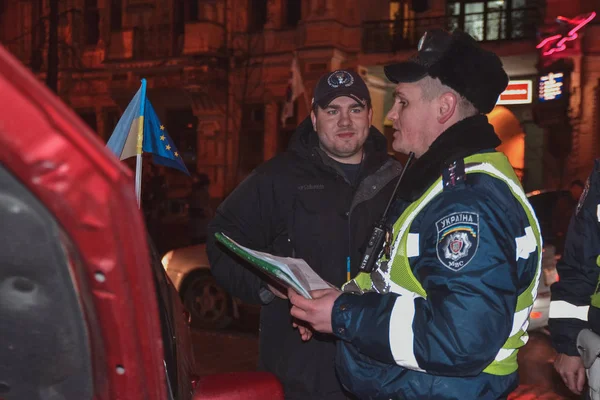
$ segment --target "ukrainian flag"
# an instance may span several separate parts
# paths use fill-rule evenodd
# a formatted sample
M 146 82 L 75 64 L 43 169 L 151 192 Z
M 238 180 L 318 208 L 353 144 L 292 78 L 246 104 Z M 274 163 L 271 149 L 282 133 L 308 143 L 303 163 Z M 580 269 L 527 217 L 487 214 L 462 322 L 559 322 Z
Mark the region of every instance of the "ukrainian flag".
M 189 175 L 188 171 L 175 145 L 157 116 L 149 100 L 146 96 L 146 80 L 142 78 L 142 85 L 126 109 L 116 126 L 107 144 L 109 149 L 122 160 L 147 152 L 153 154 L 153 163 L 178 169 Z

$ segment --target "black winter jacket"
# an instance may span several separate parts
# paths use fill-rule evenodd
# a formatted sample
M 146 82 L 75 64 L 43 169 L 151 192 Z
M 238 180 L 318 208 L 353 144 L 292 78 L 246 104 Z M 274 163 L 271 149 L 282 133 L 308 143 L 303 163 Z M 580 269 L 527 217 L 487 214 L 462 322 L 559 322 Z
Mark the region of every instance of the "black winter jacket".
M 560 280 L 551 286 L 551 299 L 549 315 L 549 326 L 553 345 L 557 352 L 573 356 L 579 356 L 576 344 L 577 336 L 582 329 L 590 328 L 600 335 L 600 309 L 592 306 L 587 313 L 586 308 L 591 305 L 591 296 L 598 292 L 599 288 L 600 260 L 600 159 L 595 161 L 594 168 L 587 181 L 585 188 L 570 222 L 565 242 L 563 255 L 557 266 L 557 270 Z
M 213 276 L 228 292 L 246 302 L 260 303 L 263 282 L 254 269 L 225 251 L 214 239 L 214 233 L 221 231 L 244 246 L 278 255 L 302 258 L 325 280 L 339 287 L 346 282 L 347 258 L 350 257 L 352 276 L 356 275 L 360 257 L 373 226 L 380 217 L 390 197 L 401 170 L 400 163 L 387 154 L 385 137 L 373 127 L 365 144 L 365 156 L 358 175 L 356 188 L 350 184 L 337 164 L 320 149 L 317 134 L 313 131 L 311 122 L 308 117 L 298 128 L 292 139 L 288 150 L 258 167 L 221 205 L 209 226 L 207 249 Z M 331 338 L 315 335 L 309 342 L 302 342 L 299 334 L 292 326 L 289 301 L 276 298 L 262 307 L 260 321 L 260 353 L 259 368 L 274 373 L 283 384 L 287 399 L 340 399 L 345 397 L 335 375 L 335 343 Z

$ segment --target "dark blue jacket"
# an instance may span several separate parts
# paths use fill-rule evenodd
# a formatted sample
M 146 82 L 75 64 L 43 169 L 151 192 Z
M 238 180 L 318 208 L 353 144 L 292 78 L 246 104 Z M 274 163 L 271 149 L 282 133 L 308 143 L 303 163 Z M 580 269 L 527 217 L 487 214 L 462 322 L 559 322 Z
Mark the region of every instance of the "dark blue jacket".
M 427 294 L 427 299 L 395 293 L 342 294 L 336 301 L 332 314 L 332 327 L 338 339 L 337 370 L 342 384 L 360 399 L 504 399 L 519 383 L 516 371 L 501 376 L 482 372 L 496 357 L 516 324 L 522 329 L 526 328 L 529 309 L 525 309 L 518 319 L 514 315 L 518 296 L 529 288 L 539 270 L 538 252 L 534 250 L 522 257 L 515 257 L 517 250 L 516 239 L 522 237 L 529 224 L 526 212 L 505 183 L 484 173 L 474 173 L 452 184 L 421 210 L 410 226 L 410 233 L 418 234 L 419 255 L 410 259 L 410 268 Z M 483 115 L 462 121 L 444 133 L 407 173 L 407 183 L 401 186 L 402 196 L 411 196 L 397 202 L 397 213 L 401 212 L 445 172 L 443 165 L 453 158 L 489 151 L 498 145 L 496 136 Z M 438 223 L 447 216 L 457 212 L 478 214 L 479 222 L 476 228 L 478 240 L 470 243 L 472 247 L 462 261 L 469 261 L 465 266 L 454 269 L 438 250 L 440 242 Z M 393 347 L 394 343 L 415 358 L 399 361 Z
M 597 289 L 600 270 L 598 259 L 600 255 L 600 160 L 596 160 L 593 170 L 587 181 L 582 195 L 569 225 L 563 255 L 557 266 L 559 281 L 553 284 L 551 288 L 552 295 L 551 299 L 549 325 L 553 345 L 558 352 L 572 356 L 579 355 L 576 346 L 576 338 L 581 329 L 590 328 L 600 334 L 600 321 L 599 310 L 595 308 L 590 308 L 588 313 L 591 297 Z

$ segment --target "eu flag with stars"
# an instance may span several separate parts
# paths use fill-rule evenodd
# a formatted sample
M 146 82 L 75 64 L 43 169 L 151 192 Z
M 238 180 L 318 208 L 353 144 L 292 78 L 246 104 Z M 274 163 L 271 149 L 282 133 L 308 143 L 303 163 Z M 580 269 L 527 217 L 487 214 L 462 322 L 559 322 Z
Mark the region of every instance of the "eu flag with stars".
M 177 169 L 190 175 L 173 141 L 160 121 L 146 94 L 146 81 L 142 78 L 142 85 L 130 103 L 117 124 L 106 146 L 122 160 L 145 152 L 153 154 L 153 163 Z
M 143 152 L 153 153 L 153 163 L 178 169 L 187 174 L 190 175 L 176 147 L 164 126 L 160 122 L 150 102 L 147 99 L 145 109 Z

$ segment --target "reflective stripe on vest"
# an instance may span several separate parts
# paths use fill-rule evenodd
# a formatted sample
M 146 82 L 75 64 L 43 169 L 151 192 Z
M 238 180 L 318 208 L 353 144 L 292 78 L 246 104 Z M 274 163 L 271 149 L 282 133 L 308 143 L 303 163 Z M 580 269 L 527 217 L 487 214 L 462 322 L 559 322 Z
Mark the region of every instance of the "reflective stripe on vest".
M 584 321 L 588 321 L 588 316 L 589 306 L 577 306 L 562 300 L 554 300 L 556 301 L 551 301 L 549 311 L 549 318 L 552 319 L 573 318 L 578 319 Z
M 518 200 L 527 215 L 530 226 L 525 228 L 525 236 L 515 239 L 517 247 L 514 259 L 527 258 L 531 252 L 537 250 L 538 257 L 535 277 L 525 291 L 518 297 L 510 335 L 490 365 L 483 372 L 495 375 L 506 375 L 517 371 L 517 351 L 528 341 L 527 333 L 528 319 L 537 291 L 541 269 L 542 243 L 539 224 L 511 166 L 503 153 L 493 153 L 477 154 L 465 158 L 465 170 L 466 174 L 477 173 L 484 173 L 506 183 L 514 197 Z M 441 176 L 420 198 L 408 206 L 393 226 L 394 241 L 390 257 L 391 263 L 390 268 L 379 268 L 371 274 L 378 274 L 376 281 L 384 281 L 386 286 L 381 292 L 391 292 L 426 298 L 427 294 L 412 272 L 409 261 L 408 254 L 419 254 L 418 245 L 415 251 L 415 238 L 408 233 L 412 222 L 425 206 L 444 190 Z M 353 281 L 364 291 L 374 289 L 371 275 L 360 272 Z M 384 256 L 376 263 L 380 267 L 388 261 Z
M 592 294 L 591 299 L 591 306 L 593 307 L 600 308 L 600 276 L 599 274 L 597 285 L 594 294 Z M 597 217 L 599 223 L 600 221 L 600 204 L 598 204 L 597 207 Z M 600 255 L 598 255 L 596 259 L 596 263 L 599 268 L 600 266 Z

